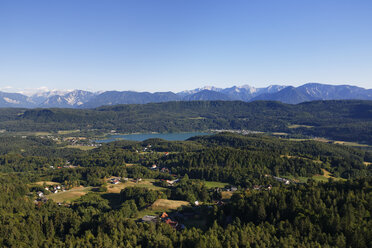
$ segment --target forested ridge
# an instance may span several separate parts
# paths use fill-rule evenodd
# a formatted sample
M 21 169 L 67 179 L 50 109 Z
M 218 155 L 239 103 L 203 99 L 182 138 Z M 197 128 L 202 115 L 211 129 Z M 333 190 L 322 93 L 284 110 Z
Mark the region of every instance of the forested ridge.
M 4 247 L 143 247 L 371 247 L 371 183 L 371 179 L 345 182 L 316 183 L 300 186 L 295 186 L 257 193 L 243 193 L 234 195 L 230 202 L 221 207 L 215 206 L 202 210 L 208 220 L 208 228 L 204 230 L 195 228 L 178 231 L 163 223 L 136 223 L 131 217 L 135 216 L 142 204 L 133 200 L 127 200 L 117 209 L 112 209 L 107 201 L 98 194 L 89 194 L 81 198 L 70 207 L 59 206 L 51 201 L 38 206 L 24 196 L 28 191 L 24 183 L 12 176 L 1 176 L 0 188 L 0 244 Z
M 263 134 L 242 135 L 227 133 L 214 135 L 193 137 L 186 141 L 167 141 L 159 139 L 150 139 L 142 142 L 122 141 L 108 143 L 89 151 L 67 148 L 51 139 L 30 136 L 25 138 L 9 136 L 0 137 L 0 246 L 5 247 L 371 247 L 372 226 L 371 215 L 372 198 L 371 173 L 372 151 L 308 140 L 298 141 L 277 138 Z M 176 229 L 161 221 L 143 223 L 138 221 L 151 207 L 154 202 L 163 199 L 174 201 L 185 201 L 192 204 L 173 211 L 172 219 L 187 224 L 187 216 L 191 214 L 201 225 L 186 225 L 186 229 Z M 46 184 L 35 184 L 40 181 L 51 181 L 68 189 L 85 187 L 92 190 L 69 203 L 62 202 L 58 205 L 52 198 L 46 201 L 35 201 L 39 194 L 54 195 L 46 189 Z M 132 182 L 121 182 L 125 187 L 119 193 L 105 192 L 111 189 L 106 179 L 112 177 L 154 180 L 154 185 L 149 189 Z M 225 198 L 219 186 L 208 186 L 208 181 L 213 181 L 236 187 L 230 198 Z M 280 178 L 289 178 L 290 184 L 286 185 Z M 327 179 L 323 174 L 325 170 L 332 175 Z M 195 205 L 194 201 L 199 201 L 202 205 Z
M 68 109 L 0 109 L 0 128 L 9 131 L 53 131 L 77 129 L 84 130 L 99 130 L 103 131 L 114 130 L 125 133 L 140 132 L 166 132 L 195 131 L 216 129 L 251 130 L 269 132 L 283 132 L 293 135 L 300 135 L 331 138 L 335 140 L 354 141 L 372 144 L 372 101 L 344 100 L 340 101 L 319 101 L 307 102 L 295 105 L 284 104 L 279 102 L 257 101 L 249 103 L 236 101 L 201 101 L 154 103 L 139 105 L 122 105 L 102 107 L 88 110 Z

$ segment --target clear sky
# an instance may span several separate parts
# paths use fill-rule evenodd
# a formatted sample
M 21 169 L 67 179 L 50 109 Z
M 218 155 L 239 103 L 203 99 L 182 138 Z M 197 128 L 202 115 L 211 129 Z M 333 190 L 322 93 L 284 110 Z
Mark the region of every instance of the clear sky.
M 271 84 L 299 85 L 309 82 L 332 84 L 350 84 L 372 89 L 372 0 L 364 0 L 188 0 L 84 0 L 38 1 L 0 0 L 0 89 L 9 86 L 16 88 L 35 88 L 45 86 L 50 88 L 67 89 L 160 91 L 177 91 L 211 85 L 222 87 L 247 84 L 257 87 L 267 86 Z

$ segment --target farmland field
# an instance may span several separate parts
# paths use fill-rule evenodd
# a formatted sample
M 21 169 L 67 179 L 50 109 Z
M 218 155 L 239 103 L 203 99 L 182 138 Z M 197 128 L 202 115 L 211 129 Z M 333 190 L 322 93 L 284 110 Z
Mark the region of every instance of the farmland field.
M 69 148 L 78 149 L 85 151 L 92 150 L 96 148 L 97 147 L 92 146 L 76 145 L 68 145 L 66 146 L 65 147 L 65 148 Z
M 107 187 L 107 193 L 120 193 L 121 190 L 127 187 L 143 187 L 154 190 L 164 190 L 164 188 L 160 187 L 154 185 L 155 179 L 141 179 L 143 180 L 137 183 L 132 180 L 134 179 L 130 179 L 126 182 L 121 182 L 117 184 L 109 184 Z
M 46 196 L 47 199 L 50 199 L 56 202 L 67 202 L 69 203 L 77 199 L 86 194 L 92 190 L 92 187 L 87 187 L 79 186 L 81 187 L 76 187 L 66 191 L 53 194 L 53 193 Z
M 304 125 L 292 124 L 294 125 L 290 125 L 287 127 L 291 129 L 300 128 L 312 128 L 315 126 Z
M 223 188 L 227 186 L 229 184 L 227 183 L 212 181 L 206 181 L 204 182 L 206 187 L 209 188 Z
M 155 201 L 150 208 L 153 210 L 163 210 L 161 211 L 170 210 L 174 210 L 182 206 L 186 206 L 190 205 L 190 203 L 186 201 L 171 200 L 165 199 L 159 199 Z
M 45 182 L 45 185 L 49 186 L 52 185 L 57 185 L 61 183 L 50 181 L 38 181 L 40 182 L 36 182 L 32 184 L 41 185 L 41 186 L 44 185 Z

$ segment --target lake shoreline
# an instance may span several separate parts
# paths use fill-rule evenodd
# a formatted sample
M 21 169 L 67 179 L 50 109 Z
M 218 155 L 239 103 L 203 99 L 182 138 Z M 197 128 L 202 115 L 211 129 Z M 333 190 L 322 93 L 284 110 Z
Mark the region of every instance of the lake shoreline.
M 104 139 L 99 140 L 95 140 L 96 143 L 107 143 L 120 140 L 137 141 L 142 141 L 153 138 L 158 138 L 170 141 L 183 141 L 195 136 L 207 135 L 211 135 L 214 133 L 209 131 L 210 132 L 188 132 L 166 133 L 162 133 L 152 132 L 142 133 L 120 134 L 110 134 Z

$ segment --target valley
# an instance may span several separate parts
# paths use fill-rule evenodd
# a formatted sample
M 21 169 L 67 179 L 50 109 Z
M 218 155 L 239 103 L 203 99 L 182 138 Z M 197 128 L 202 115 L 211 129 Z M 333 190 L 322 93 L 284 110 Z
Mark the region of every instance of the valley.
M 13 110 L 4 109 L 0 124 L 7 128 L 0 136 L 0 214 L 2 244 L 19 244 L 19 239 L 10 239 L 5 233 L 16 235 L 21 229 L 27 244 L 47 242 L 49 247 L 62 246 L 67 242 L 90 244 L 93 235 L 97 241 L 101 239 L 114 244 L 124 239 L 129 244 L 146 246 L 148 241 L 159 242 L 161 248 L 168 243 L 196 247 L 201 239 L 219 239 L 231 242 L 232 230 L 240 230 L 240 241 L 232 241 L 242 245 L 256 244 L 260 247 L 269 241 L 278 245 L 290 242 L 312 247 L 314 243 L 359 246 L 359 241 L 368 242 L 370 220 L 368 216 L 372 173 L 372 150 L 369 143 L 358 143 L 357 132 L 370 129 L 370 116 L 356 117 L 352 109 L 369 108 L 370 102 L 341 101 L 329 103 L 306 103 L 307 113 L 289 106 L 271 102 L 252 103 L 218 102 L 171 103 L 106 107 L 95 110 L 73 110 L 61 109 L 25 110 L 11 121 Z M 344 141 L 312 136 L 309 130 L 321 133 L 332 126 L 342 129 L 346 122 L 350 125 Z M 196 127 L 206 127 L 198 132 L 186 133 L 181 119 Z M 127 130 L 128 124 L 140 133 L 122 136 L 119 130 Z M 238 120 L 251 129 L 232 129 Z M 311 122 L 299 121 L 304 116 L 309 120 L 308 112 L 315 118 Z M 358 214 L 350 219 L 354 206 L 358 206 Z M 131 116 L 131 121 L 120 122 L 125 115 Z M 143 124 L 152 119 L 156 120 L 147 127 Z M 250 241 L 242 241 L 246 237 L 259 237 Z M 282 236 L 285 230 L 295 236 Z M 164 127 L 167 133 L 155 133 Z M 363 139 L 370 140 L 368 131 Z M 198 118 L 184 118 L 184 116 L 198 116 Z M 338 231 L 330 229 L 330 222 Z M 326 120 L 324 111 L 330 114 Z M 278 118 L 278 122 L 272 122 L 272 118 Z M 107 125 L 112 117 L 112 126 Z M 214 127 L 213 133 L 207 127 Z M 224 116 L 227 111 L 230 117 Z

